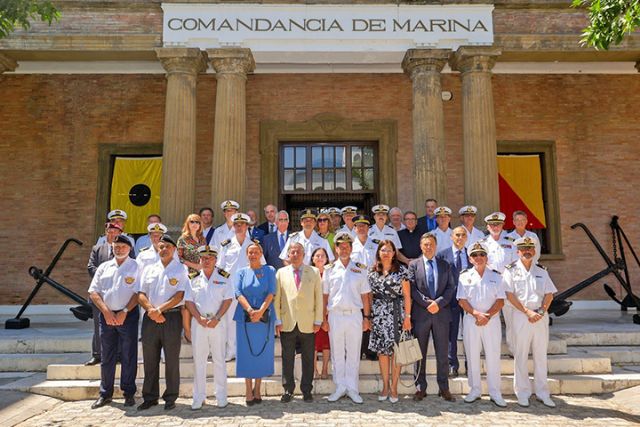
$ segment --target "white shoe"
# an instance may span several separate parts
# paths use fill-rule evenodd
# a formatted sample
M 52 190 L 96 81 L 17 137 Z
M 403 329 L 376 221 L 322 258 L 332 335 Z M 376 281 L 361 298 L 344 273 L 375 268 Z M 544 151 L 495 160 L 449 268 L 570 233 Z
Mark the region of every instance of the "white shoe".
M 226 398 L 222 399 L 218 399 L 217 402 L 217 407 L 220 408 L 225 408 L 228 404 L 228 402 Z
M 498 397 L 491 397 L 490 400 L 497 406 L 501 408 L 505 408 L 507 406 L 506 401 L 500 396 L 496 396 Z
M 542 398 L 538 397 L 537 396 L 537 400 L 541 402 L 546 406 L 550 408 L 555 408 L 556 406 L 555 402 L 549 397 L 551 396 L 547 396 Z
M 348 397 L 355 403 L 358 404 L 362 404 L 363 402 L 363 400 L 361 396 L 356 392 L 352 390 L 349 390 L 347 393 Z
M 463 399 L 465 403 L 472 403 L 481 398 L 481 395 L 476 393 L 470 393 Z
M 204 401 L 196 401 L 194 400 L 191 406 L 191 409 L 194 410 L 200 410 L 204 404 Z
M 341 398 L 346 395 L 347 391 L 346 392 L 346 388 L 339 386 L 334 393 L 329 396 L 328 399 L 329 402 L 335 402 L 339 400 Z
M 385 401 L 387 400 L 389 396 L 387 395 L 378 395 L 378 401 L 381 402 Z
M 397 397 L 389 396 L 389 402 L 393 404 L 397 403 L 399 401 L 399 397 Z
M 518 397 L 517 401 L 518 405 L 525 408 L 530 406 L 529 398 L 522 397 Z

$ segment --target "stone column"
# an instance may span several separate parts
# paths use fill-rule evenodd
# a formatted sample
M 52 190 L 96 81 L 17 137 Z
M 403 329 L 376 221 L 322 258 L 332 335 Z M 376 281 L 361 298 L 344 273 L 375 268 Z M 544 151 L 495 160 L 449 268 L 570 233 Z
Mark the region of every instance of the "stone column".
M 414 210 L 422 211 L 426 198 L 434 198 L 442 205 L 446 204 L 447 192 L 446 161 L 446 155 L 444 135 L 444 117 L 441 84 L 441 71 L 446 63 L 451 51 L 442 49 L 409 49 L 405 54 L 402 64 L 403 70 L 410 76 L 413 86 L 413 125 L 414 185 Z
M 464 194 L 465 204 L 471 204 L 478 207 L 478 218 L 483 218 L 490 213 L 499 209 L 499 197 L 497 155 L 496 132 L 494 106 L 492 91 L 491 72 L 497 58 L 501 53 L 499 49 L 488 47 L 460 47 L 451 58 L 450 64 L 452 69 L 461 72 L 462 82 L 462 110 L 463 132 L 464 174 Z
M 206 54 L 196 48 L 156 48 L 157 56 L 167 73 L 167 81 L 163 147 L 163 157 L 160 208 L 160 214 L 172 235 L 180 230 L 187 215 L 193 212 L 195 207 L 195 174 L 196 146 L 196 86 L 198 73 L 205 71 L 207 66 Z
M 255 64 L 253 56 L 249 48 L 219 48 L 207 50 L 208 56 L 215 71 L 217 80 L 215 114 L 212 178 L 212 201 L 214 207 L 220 205 L 222 201 L 229 199 L 239 202 L 242 211 L 246 209 L 245 202 L 246 162 L 246 86 L 247 74 L 254 70 Z
M 1 74 L 8 71 L 14 71 L 18 66 L 17 62 L 15 60 L 8 56 L 0 52 L 0 74 Z

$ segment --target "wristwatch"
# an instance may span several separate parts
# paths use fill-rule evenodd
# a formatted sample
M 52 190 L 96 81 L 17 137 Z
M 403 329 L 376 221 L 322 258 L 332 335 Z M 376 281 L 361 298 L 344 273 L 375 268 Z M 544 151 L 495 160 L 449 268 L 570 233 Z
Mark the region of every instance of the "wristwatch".
M 216 321 L 217 319 L 218 323 L 221 319 L 221 315 L 220 317 L 217 313 L 214 317 Z
M 371 315 L 364 315 L 363 318 L 366 319 L 370 320 L 372 318 Z
M 130 311 L 129 310 L 126 306 L 122 311 L 126 314 Z
M 544 315 L 545 313 L 544 307 L 543 309 L 542 307 L 534 311 L 536 312 L 536 313 L 540 315 Z

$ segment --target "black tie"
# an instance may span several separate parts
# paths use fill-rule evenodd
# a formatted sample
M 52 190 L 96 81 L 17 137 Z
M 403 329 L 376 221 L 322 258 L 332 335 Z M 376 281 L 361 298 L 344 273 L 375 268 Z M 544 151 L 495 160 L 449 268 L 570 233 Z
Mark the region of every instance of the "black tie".
M 435 277 L 433 267 L 433 260 L 428 260 L 429 268 L 427 279 L 429 291 L 431 293 L 431 297 L 435 299 L 436 294 L 435 283 Z
M 456 267 L 459 273 L 461 270 L 461 266 L 462 268 L 461 261 L 461 250 L 459 250 L 457 251 L 456 260 Z

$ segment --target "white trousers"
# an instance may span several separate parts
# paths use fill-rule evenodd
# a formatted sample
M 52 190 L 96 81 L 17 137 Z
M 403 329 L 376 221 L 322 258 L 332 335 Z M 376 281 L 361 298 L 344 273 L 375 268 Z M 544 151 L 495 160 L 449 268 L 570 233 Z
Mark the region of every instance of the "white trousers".
M 194 377 L 193 402 L 203 402 L 206 398 L 206 380 L 207 374 L 206 370 L 208 355 L 211 353 L 214 371 L 214 381 L 216 397 L 218 401 L 227 399 L 227 377 L 225 359 L 225 354 L 226 332 L 224 320 L 214 328 L 204 328 L 194 319 L 192 319 L 192 345 L 194 365 Z
M 226 359 L 235 358 L 236 354 L 236 323 L 233 319 L 238 303 L 236 298 L 232 298 L 230 307 L 225 314 L 224 318 L 225 322 L 226 338 L 226 355 L 225 353 Z
M 474 317 L 465 313 L 463 320 L 464 328 L 465 332 L 463 338 L 464 345 L 467 364 L 467 376 L 471 394 L 482 395 L 481 374 L 481 352 L 484 348 L 486 371 L 486 376 L 489 394 L 493 398 L 501 397 L 500 385 L 501 381 L 501 364 L 500 360 L 502 332 L 501 322 L 499 316 L 493 316 L 485 326 L 478 326 Z
M 502 313 L 504 317 L 505 321 L 505 337 L 508 349 L 513 356 L 515 349 L 513 331 L 513 314 L 515 311 L 514 307 L 509 303 L 505 301 L 505 303 L 502 309 Z
M 331 349 L 331 353 L 333 380 L 337 388 L 343 388 L 359 393 L 359 367 L 361 350 L 363 318 L 361 312 L 357 311 L 351 314 L 346 314 L 339 312 L 330 311 L 328 315 L 329 328 L 329 336 Z
M 528 398 L 532 395 L 532 390 L 528 372 L 528 354 L 531 349 L 534 369 L 534 392 L 538 398 L 543 399 L 550 396 L 550 393 L 547 381 L 547 353 L 549 337 L 549 319 L 547 314 L 540 320 L 534 323 L 530 323 L 527 316 L 523 313 L 519 311 L 514 311 L 512 316 L 513 324 L 513 334 L 515 351 L 514 354 L 514 392 L 518 398 Z

